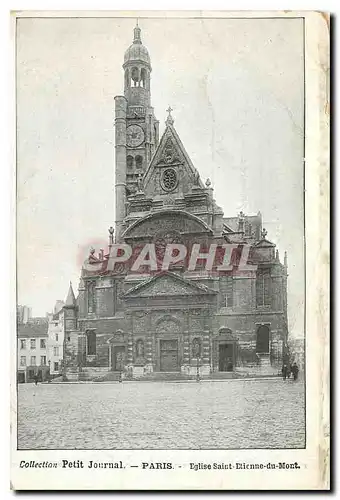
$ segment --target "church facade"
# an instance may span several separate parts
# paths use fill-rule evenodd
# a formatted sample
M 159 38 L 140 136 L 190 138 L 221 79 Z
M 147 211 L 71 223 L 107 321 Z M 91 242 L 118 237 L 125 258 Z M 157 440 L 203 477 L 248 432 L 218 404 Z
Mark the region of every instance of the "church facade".
M 77 299 L 71 287 L 64 307 L 65 331 L 63 371 L 66 378 L 92 378 L 102 380 L 119 373 L 132 378 L 156 378 L 168 373 L 182 377 L 207 377 L 230 372 L 271 374 L 279 371 L 287 352 L 288 323 L 287 318 L 287 256 L 281 264 L 278 252 L 262 226 L 262 214 L 247 215 L 242 212 L 234 217 L 226 217 L 215 201 L 210 181 L 203 182 L 177 134 L 169 107 L 164 134 L 159 138 L 159 124 L 151 104 L 151 64 L 149 54 L 141 39 L 141 29 L 137 26 L 134 30 L 134 38 L 124 57 L 124 95 L 115 97 L 115 227 L 109 228 L 108 251 L 92 250 L 82 269 Z M 166 256 L 169 265 L 163 265 Z

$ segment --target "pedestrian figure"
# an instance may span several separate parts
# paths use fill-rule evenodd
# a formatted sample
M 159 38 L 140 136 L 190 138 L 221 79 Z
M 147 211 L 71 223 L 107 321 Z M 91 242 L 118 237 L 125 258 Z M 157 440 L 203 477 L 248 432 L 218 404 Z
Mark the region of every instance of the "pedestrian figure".
M 293 377 L 294 381 L 296 381 L 298 377 L 298 374 L 299 370 L 298 366 L 296 362 L 294 362 L 293 366 L 292 364 L 292 369 Z
M 282 368 L 282 372 L 283 380 L 286 380 L 288 372 L 288 368 L 286 364 L 284 364 Z
M 34 377 L 35 385 L 39 384 L 38 383 L 38 375 L 35 375 Z
M 287 378 L 289 379 L 291 375 L 291 365 L 288 365 L 287 368 Z

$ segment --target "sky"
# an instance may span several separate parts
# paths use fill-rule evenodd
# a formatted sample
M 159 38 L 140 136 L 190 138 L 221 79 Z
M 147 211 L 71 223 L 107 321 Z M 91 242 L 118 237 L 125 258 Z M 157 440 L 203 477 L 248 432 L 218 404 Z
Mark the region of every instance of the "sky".
M 276 244 L 282 261 L 285 250 L 288 254 L 288 311 L 290 332 L 294 336 L 303 336 L 304 280 L 303 148 L 304 125 L 303 120 L 304 79 L 303 70 L 303 25 L 301 19 L 161 19 L 140 17 L 143 44 L 148 48 L 152 63 L 151 98 L 162 134 L 165 128 L 166 110 L 171 104 L 174 125 L 192 161 L 203 179 L 210 177 L 217 204 L 222 207 L 226 216 L 234 216 L 242 210 L 249 215 L 261 211 L 268 238 Z M 70 279 L 77 290 L 81 265 L 92 245 L 98 250 L 108 243 L 108 226 L 114 225 L 114 96 L 123 94 L 123 55 L 133 39 L 134 18 L 22 18 L 17 21 L 17 261 L 18 303 L 32 307 L 34 316 L 43 316 L 52 309 L 57 299 L 66 299 Z

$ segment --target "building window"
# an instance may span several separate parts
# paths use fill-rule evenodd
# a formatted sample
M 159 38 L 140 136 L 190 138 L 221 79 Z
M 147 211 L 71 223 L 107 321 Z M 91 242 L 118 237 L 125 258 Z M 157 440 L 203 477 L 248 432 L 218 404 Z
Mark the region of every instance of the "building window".
M 138 86 L 139 82 L 139 71 L 137 67 L 133 67 L 131 71 L 131 76 L 132 84 L 134 87 Z
M 36 364 L 36 356 L 31 356 L 31 364 L 30 362 L 31 366 L 35 366 Z
M 135 160 L 136 164 L 136 168 L 141 169 L 143 166 L 143 157 L 139 155 L 137 156 L 136 156 Z
M 20 342 L 20 349 L 26 349 L 26 341 L 25 339 L 21 339 Z
M 46 356 L 41 356 L 41 364 L 42 366 L 46 366 Z
M 46 339 L 40 339 L 40 347 L 41 349 L 45 349 L 46 347 Z
M 26 366 L 26 356 L 21 356 L 20 359 L 20 366 Z
M 95 312 L 95 282 L 90 282 L 88 285 L 88 313 Z
M 141 70 L 140 82 L 140 86 L 144 88 L 146 87 L 146 71 L 143 67 Z
M 172 168 L 168 168 L 163 172 L 162 179 L 162 188 L 166 191 L 171 191 L 175 189 L 178 183 L 178 179 L 176 171 Z
M 256 342 L 256 352 L 259 353 L 269 353 L 270 337 L 270 331 L 268 326 L 266 325 L 262 325 L 257 328 Z
M 55 339 L 58 343 L 59 336 L 57 332 L 55 335 Z
M 54 362 L 54 371 L 59 371 L 59 363 L 58 362 Z
M 226 306 L 229 307 L 233 307 L 233 278 L 232 276 L 228 276 L 227 278 L 226 289 Z
M 127 158 L 127 166 L 130 170 L 133 166 L 133 161 L 134 161 L 132 156 L 130 155 L 128 155 Z
M 57 346 L 53 348 L 53 355 L 55 356 L 59 356 L 59 347 Z
M 30 339 L 30 347 L 32 350 L 36 349 L 36 339 Z
M 90 331 L 88 332 L 87 333 L 87 354 L 90 355 L 96 355 L 96 334 L 94 331 Z
M 256 279 L 256 307 L 265 306 L 271 306 L 271 278 L 269 269 L 264 269 L 258 271 Z

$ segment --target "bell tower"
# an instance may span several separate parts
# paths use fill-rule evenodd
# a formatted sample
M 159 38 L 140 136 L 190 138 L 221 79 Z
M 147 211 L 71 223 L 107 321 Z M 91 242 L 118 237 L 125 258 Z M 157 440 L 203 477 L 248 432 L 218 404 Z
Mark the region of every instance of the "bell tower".
M 134 30 L 133 42 L 126 51 L 124 57 L 124 96 L 115 96 L 115 194 L 116 210 L 116 241 L 119 241 L 122 230 L 122 226 L 126 213 L 126 207 L 127 197 L 137 192 L 138 181 L 141 175 L 144 175 L 158 144 L 159 138 L 159 121 L 155 118 L 154 111 L 151 105 L 151 63 L 147 48 L 142 44 L 140 28 L 137 24 Z

